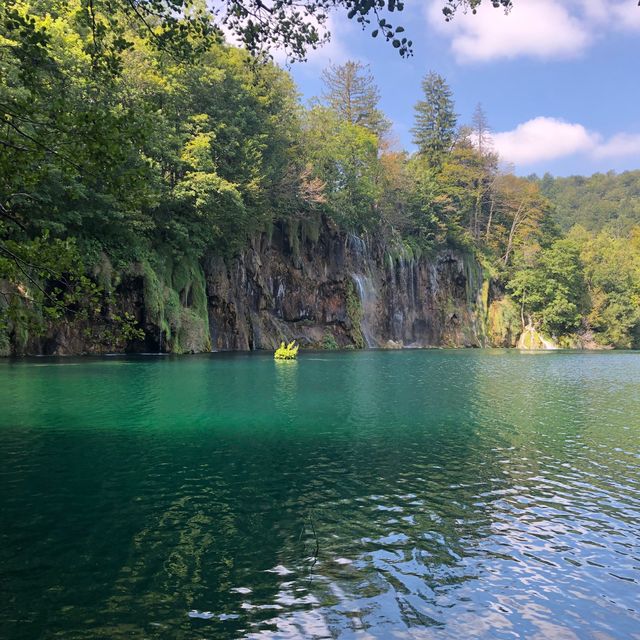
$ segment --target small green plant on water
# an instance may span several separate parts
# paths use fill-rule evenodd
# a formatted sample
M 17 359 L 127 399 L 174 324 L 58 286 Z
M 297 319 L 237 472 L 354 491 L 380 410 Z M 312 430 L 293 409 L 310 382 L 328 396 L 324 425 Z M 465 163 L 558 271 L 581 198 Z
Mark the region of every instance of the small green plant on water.
M 295 340 L 287 344 L 283 341 L 275 352 L 273 357 L 277 360 L 295 360 L 299 349 L 299 345 L 295 344 Z

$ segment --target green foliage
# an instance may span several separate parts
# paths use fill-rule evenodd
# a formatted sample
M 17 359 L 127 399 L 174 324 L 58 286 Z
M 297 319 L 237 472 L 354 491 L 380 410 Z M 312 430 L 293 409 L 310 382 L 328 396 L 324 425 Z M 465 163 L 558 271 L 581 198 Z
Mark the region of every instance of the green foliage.
M 129 20 L 128 9 L 115 2 L 112 15 L 99 0 L 92 4 L 96 25 L 87 27 L 87 4 L 81 0 L 66 3 L 14 1 L 0 23 L 0 116 L 5 124 L 0 133 L 0 281 L 7 281 L 12 300 L 18 295 L 16 287 L 28 287 L 28 305 L 4 304 L 2 315 L 13 314 L 11 335 L 33 335 L 44 331 L 58 309 L 72 306 L 66 298 L 81 285 L 87 292 L 94 283 L 86 275 L 93 272 L 105 290 L 133 263 L 163 262 L 197 264 L 211 250 L 229 256 L 245 245 L 247 237 L 288 206 L 287 179 L 297 130 L 298 109 L 291 78 L 271 65 L 252 67 L 243 53 L 206 40 L 207 48 L 179 56 L 167 37 L 170 30 L 194 36 L 192 17 L 169 16 L 150 33 Z M 207 342 L 206 298 L 202 292 L 197 309 L 172 294 L 171 272 L 146 264 L 145 281 L 150 316 L 171 338 L 171 347 L 192 343 L 195 333 Z M 73 241 L 78 260 L 71 270 L 61 246 Z M 43 292 L 21 273 L 24 259 L 39 273 L 28 274 Z M 108 277 L 96 266 L 105 260 L 112 266 Z M 56 281 L 59 273 L 66 274 L 64 284 Z M 153 3 L 140 3 L 141 10 L 151 7 Z
M 403 11 L 404 2 L 396 0 L 275 0 L 266 4 L 260 0 L 236 0 L 216 7 L 215 23 L 231 34 L 256 56 L 275 49 L 283 49 L 291 60 L 305 60 L 308 50 L 317 48 L 329 40 L 331 35 L 326 31 L 326 24 L 332 11 L 341 10 L 341 17 L 353 20 L 364 29 L 372 27 L 371 37 L 383 37 L 403 58 L 412 55 L 412 42 L 404 34 L 404 26 L 392 24 L 393 13 Z
M 345 284 L 347 318 L 348 316 L 351 326 L 351 334 L 354 341 L 355 348 L 362 349 L 366 346 L 361 329 L 361 324 L 363 317 L 363 312 L 362 305 L 354 284 L 350 279 Z
M 640 227 L 633 228 L 626 238 L 616 238 L 605 230 L 596 235 L 590 235 L 582 228 L 574 228 L 569 235 L 580 247 L 586 282 L 591 304 L 586 319 L 588 325 L 595 333 L 596 340 L 602 344 L 623 348 L 636 348 L 640 346 Z
M 379 109 L 380 94 L 369 68 L 361 63 L 348 60 L 344 65 L 332 65 L 323 71 L 322 76 L 324 87 L 323 98 L 326 104 L 342 121 L 361 126 L 367 129 L 379 137 L 387 133 L 390 128 L 390 123 Z
M 86 275 L 86 267 L 73 240 L 51 239 L 45 234 L 34 239 L 20 242 L 8 240 L 0 244 L 0 346 L 5 354 L 8 350 L 8 345 L 12 336 L 16 352 L 21 353 L 27 346 L 29 339 L 45 334 L 51 325 L 65 323 L 72 331 L 82 329 L 98 349 L 123 348 L 129 340 L 140 339 L 142 334 L 133 315 L 128 312 L 118 313 L 114 293 L 97 284 Z
M 354 20 L 364 29 L 369 28 L 372 37 L 382 36 L 402 57 L 411 56 L 413 43 L 405 34 L 405 27 L 395 23 L 394 15 L 404 10 L 404 2 L 397 0 L 278 0 L 268 3 L 258 0 L 237 0 L 209 5 L 198 0 L 75 0 L 78 7 L 78 24 L 91 35 L 84 50 L 91 59 L 95 71 L 110 74 L 119 73 L 123 56 L 132 46 L 131 30 L 144 38 L 155 48 L 183 60 L 190 59 L 224 34 L 228 34 L 259 60 L 275 49 L 283 49 L 290 60 L 305 60 L 308 52 L 328 42 L 331 36 L 326 27 L 331 13 L 340 10 L 342 19 Z M 46 39 L 35 24 L 14 8 L 15 0 L 8 0 L 0 17 L 19 33 L 26 53 L 39 53 L 46 44 Z M 482 0 L 446 0 L 442 11 L 446 19 L 451 19 L 457 10 L 474 9 Z M 510 6 L 510 0 L 493 1 L 494 6 Z M 56 11 L 62 3 L 51 0 L 48 4 Z
M 321 348 L 325 350 L 336 350 L 340 348 L 333 334 L 330 329 L 326 329 L 321 342 Z
M 437 166 L 442 160 L 443 156 L 451 150 L 455 136 L 457 122 L 451 90 L 443 77 L 431 71 L 423 80 L 422 87 L 424 98 L 415 105 L 415 123 L 412 131 L 414 144 L 418 147 L 419 153 L 427 157 L 432 165 Z
M 350 229 L 364 229 L 375 226 L 375 205 L 380 194 L 380 187 L 377 180 L 378 170 L 378 140 L 375 134 L 364 127 L 341 119 L 332 111 L 323 107 L 315 107 L 308 112 L 304 125 L 305 148 L 310 162 L 314 168 L 314 175 L 323 182 L 326 199 L 325 210 L 340 224 Z
M 190 262 L 186 259 L 173 263 L 170 257 L 164 256 L 160 262 L 156 256 L 157 266 L 153 266 L 148 262 L 142 263 L 142 272 L 144 288 L 144 301 L 147 324 L 157 327 L 159 334 L 159 348 L 164 351 L 171 351 L 177 353 L 207 351 L 211 349 L 209 329 L 206 288 L 203 270 L 197 262 Z
M 624 236 L 635 226 L 640 225 L 640 170 L 618 173 L 612 172 L 595 174 L 589 177 L 574 176 L 565 178 L 554 178 L 547 173 L 539 182 L 542 192 L 556 205 L 555 219 L 562 230 L 566 232 L 575 225 L 580 225 L 593 232 L 597 232 L 603 229 L 617 236 Z
M 514 299 L 533 323 L 540 326 L 544 332 L 554 335 L 564 335 L 579 329 L 586 304 L 584 297 L 585 285 L 579 247 L 570 239 L 559 239 L 548 248 L 540 252 L 532 264 L 516 271 L 507 286 Z

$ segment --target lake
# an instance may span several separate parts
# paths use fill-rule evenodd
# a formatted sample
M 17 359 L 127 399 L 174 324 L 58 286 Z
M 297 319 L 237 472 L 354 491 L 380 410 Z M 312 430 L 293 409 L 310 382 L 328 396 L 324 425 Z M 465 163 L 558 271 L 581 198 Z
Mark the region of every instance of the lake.
M 297 362 L 275 362 L 269 354 L 213 354 L 204 356 L 47 359 L 0 362 L 0 636 L 10 639 L 151 638 L 203 639 L 250 638 L 640 638 L 640 354 L 630 352 L 405 351 L 303 352 Z

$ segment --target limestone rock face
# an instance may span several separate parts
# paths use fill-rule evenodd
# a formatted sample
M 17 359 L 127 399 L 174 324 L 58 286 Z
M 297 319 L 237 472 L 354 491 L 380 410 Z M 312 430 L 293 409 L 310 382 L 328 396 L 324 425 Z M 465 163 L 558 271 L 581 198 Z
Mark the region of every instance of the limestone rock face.
M 274 349 L 283 341 L 297 340 L 302 347 L 320 348 L 327 343 L 341 348 L 456 347 L 478 347 L 496 344 L 486 331 L 491 289 L 479 263 L 472 256 L 448 249 L 429 256 L 414 257 L 409 250 L 383 239 L 357 237 L 340 231 L 327 219 L 313 225 L 276 223 L 269 233 L 257 234 L 245 249 L 232 259 L 210 256 L 191 269 L 189 278 L 173 278 L 170 286 L 141 266 L 133 266 L 130 277 L 122 277 L 116 291 L 114 312 L 134 315 L 146 338 L 108 348 L 91 339 L 91 328 L 59 320 L 50 326 L 45 336 L 31 339 L 13 353 L 68 355 L 109 351 L 158 352 L 199 352 L 226 350 Z M 186 265 L 173 265 L 174 273 Z
M 290 230 L 284 224 L 276 227 L 270 239 L 263 234 L 245 251 L 229 263 L 214 259 L 205 265 L 212 349 L 273 349 L 283 340 L 297 340 L 302 346 L 319 346 L 326 332 L 330 332 L 340 347 L 361 346 L 373 348 L 394 345 L 421 347 L 434 346 L 485 346 L 486 289 L 481 268 L 472 258 L 447 250 L 430 257 L 417 258 L 394 254 L 381 242 L 340 233 L 325 222 L 317 238 L 306 238 L 302 228 L 297 229 L 298 236 L 292 239 Z

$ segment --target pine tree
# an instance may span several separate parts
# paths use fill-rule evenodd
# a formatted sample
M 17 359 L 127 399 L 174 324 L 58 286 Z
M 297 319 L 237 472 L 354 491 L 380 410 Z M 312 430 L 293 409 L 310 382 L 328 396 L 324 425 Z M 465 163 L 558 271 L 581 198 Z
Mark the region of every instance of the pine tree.
M 328 106 L 337 113 L 340 119 L 356 125 L 363 126 L 380 137 L 390 129 L 390 124 L 384 115 L 378 108 L 380 94 L 369 68 L 359 62 L 348 61 L 343 65 L 332 65 L 323 71 L 322 78 L 325 89 L 322 97 Z
M 457 121 L 457 116 L 454 111 L 454 104 L 451 90 L 443 77 L 431 71 L 423 80 L 422 85 L 424 100 L 419 101 L 415 107 L 415 125 L 411 131 L 413 135 L 413 141 L 417 146 L 420 154 L 427 156 L 430 163 L 435 165 L 440 164 L 443 155 L 449 152 L 454 144 Z

